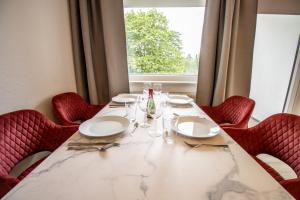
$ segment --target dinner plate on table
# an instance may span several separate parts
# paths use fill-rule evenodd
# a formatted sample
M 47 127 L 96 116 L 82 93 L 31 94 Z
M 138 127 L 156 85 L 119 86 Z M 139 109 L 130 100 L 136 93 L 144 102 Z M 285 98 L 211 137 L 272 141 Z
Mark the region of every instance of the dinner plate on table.
M 96 117 L 86 121 L 82 123 L 79 127 L 79 132 L 84 135 L 90 137 L 103 137 L 115 135 L 123 132 L 126 131 L 129 125 L 129 121 L 127 118 L 119 116 L 103 116 L 99 117 Z
M 183 95 L 169 95 L 167 101 L 168 102 L 171 104 L 178 105 L 186 105 L 191 103 L 192 101 L 193 103 L 193 99 L 187 96 Z
M 198 116 L 182 116 L 175 118 L 172 122 L 171 126 L 173 131 L 177 132 L 179 134 L 187 137 L 196 138 L 208 138 L 213 137 L 219 134 L 220 132 L 220 127 L 216 125 L 216 124 L 209 120 Z
M 121 94 L 112 98 L 112 101 L 116 103 L 134 103 L 136 101 L 137 97 L 136 95 L 130 94 Z

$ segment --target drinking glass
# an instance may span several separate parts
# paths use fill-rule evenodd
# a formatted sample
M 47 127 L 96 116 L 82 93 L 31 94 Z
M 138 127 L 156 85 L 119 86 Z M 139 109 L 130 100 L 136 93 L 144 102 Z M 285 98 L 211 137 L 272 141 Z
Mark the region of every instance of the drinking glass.
M 138 97 L 137 103 L 140 109 L 143 113 L 144 117 L 143 116 L 143 121 L 140 125 L 140 127 L 145 128 L 151 127 L 150 126 L 150 124 L 146 121 L 148 121 L 147 118 L 147 104 L 148 98 L 147 98 L 143 95 L 142 95 Z
M 143 93 L 146 97 L 148 95 L 148 91 L 151 87 L 152 89 L 152 83 L 150 82 L 145 82 L 144 85 L 143 89 Z
M 153 84 L 154 94 L 160 96 L 162 92 L 162 84 L 160 83 L 155 83 Z
M 154 113 L 149 113 L 149 114 L 151 117 L 153 119 L 151 128 L 149 130 L 149 135 L 153 137 L 158 137 L 162 135 L 162 131 L 158 130 L 158 118 L 160 118 L 162 116 L 163 112 L 161 105 L 158 103 L 156 103 L 156 109 Z
M 163 137 L 167 144 L 173 144 L 174 142 L 172 129 L 171 131 L 171 118 L 167 116 L 164 115 L 163 118 Z
M 162 114 L 163 132 L 163 137 L 167 144 L 171 144 L 174 143 L 173 137 L 173 133 L 171 129 L 171 120 L 172 120 L 171 116 L 172 116 L 169 104 L 167 102 L 168 97 L 168 93 L 166 93 L 162 98 L 161 103 L 163 114 Z
M 136 121 L 137 103 L 133 103 L 135 104 L 131 103 L 125 102 L 126 115 L 130 122 L 131 123 L 135 122 Z
M 161 99 L 161 103 L 160 101 L 161 105 L 161 106 L 163 110 L 163 112 L 164 114 L 169 111 L 168 107 L 169 109 L 168 98 L 168 93 L 164 93 L 160 99 Z

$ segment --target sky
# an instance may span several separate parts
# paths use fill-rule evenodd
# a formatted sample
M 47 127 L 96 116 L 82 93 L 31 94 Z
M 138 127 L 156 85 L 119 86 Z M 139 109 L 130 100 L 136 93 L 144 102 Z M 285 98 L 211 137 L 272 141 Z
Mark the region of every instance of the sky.
M 190 54 L 193 58 L 197 54 L 199 55 L 200 50 L 202 30 L 203 24 L 205 7 L 185 7 L 181 8 L 177 7 L 163 7 L 161 8 L 156 8 L 159 12 L 163 12 L 169 21 L 169 25 L 170 29 L 181 33 L 181 38 L 183 45 L 183 51 L 185 55 Z M 139 10 L 146 11 L 153 8 L 124 8 L 125 14 L 130 11 L 141 11 Z

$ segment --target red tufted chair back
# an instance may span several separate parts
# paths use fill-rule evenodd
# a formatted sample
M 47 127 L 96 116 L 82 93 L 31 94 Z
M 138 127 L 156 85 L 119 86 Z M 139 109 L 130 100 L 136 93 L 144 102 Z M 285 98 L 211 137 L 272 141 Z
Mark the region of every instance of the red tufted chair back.
M 55 114 L 60 121 L 63 125 L 78 125 L 75 121 L 79 120 L 83 120 L 83 121 L 91 118 L 105 106 L 103 105 L 92 105 L 85 102 L 83 98 L 79 95 L 75 93 L 71 92 L 67 92 L 69 93 L 65 93 L 57 95 L 52 99 L 53 109 Z
M 23 110 L 5 114 L 0 116 L 0 176 L 4 176 L 8 174 L 13 167 L 20 161 L 26 157 L 34 153 L 44 150 L 50 150 L 44 148 L 50 144 L 45 145 L 47 142 L 47 138 L 45 128 L 50 129 L 55 127 L 55 124 L 46 118 L 38 112 L 31 110 Z
M 256 126 L 248 130 L 254 135 L 258 137 L 253 138 L 252 151 L 253 154 L 266 153 L 274 156 L 280 159 L 289 165 L 296 173 L 299 178 L 300 176 L 300 117 L 295 115 L 282 113 L 274 115 L 266 119 Z
M 220 107 L 222 111 L 223 120 L 232 124 L 235 124 L 240 122 L 247 118 L 249 119 L 251 116 L 251 114 L 255 105 L 255 103 L 253 100 L 246 97 L 238 96 L 232 96 L 225 100 L 220 106 Z
M 282 113 L 273 115 L 261 122 L 257 125 L 253 127 L 248 129 L 238 128 L 224 128 L 225 131 L 241 146 L 251 155 L 255 157 L 253 158 L 282 185 L 286 189 L 292 194 L 295 198 L 300 200 L 300 116 L 290 114 Z M 277 171 L 267 164 L 260 160 L 256 158 L 257 154 L 265 153 L 273 156 L 278 158 L 290 166 L 294 170 L 297 175 L 297 178 L 285 180 Z
M 248 122 L 250 118 L 255 105 L 255 101 L 249 98 L 241 96 L 231 96 L 222 103 L 220 105 L 212 107 L 208 106 L 201 106 L 201 108 L 205 112 L 217 123 L 223 128 L 228 127 L 243 128 L 247 128 L 248 126 Z

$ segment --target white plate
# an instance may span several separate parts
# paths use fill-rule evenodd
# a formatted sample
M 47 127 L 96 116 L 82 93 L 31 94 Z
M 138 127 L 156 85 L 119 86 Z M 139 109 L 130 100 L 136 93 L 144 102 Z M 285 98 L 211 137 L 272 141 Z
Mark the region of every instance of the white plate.
M 90 137 L 102 137 L 114 135 L 122 132 L 127 130 L 127 129 L 129 125 L 129 120 L 126 118 L 118 116 L 103 116 L 101 117 L 96 117 L 86 121 L 81 124 L 79 128 L 79 132 L 84 135 Z
M 107 109 L 102 112 L 101 112 L 95 116 L 98 116 L 96 117 L 107 116 L 115 116 L 126 117 L 127 112 L 126 111 L 125 109 L 113 108 L 109 108 L 111 109 Z
M 219 126 L 216 125 L 212 122 L 206 119 L 202 118 L 198 116 L 181 116 L 177 118 L 175 118 L 172 122 L 172 130 L 180 134 L 188 137 L 197 138 L 206 138 L 213 137 L 219 134 L 220 130 Z
M 183 105 L 190 104 L 192 101 L 193 103 L 193 99 L 189 97 L 182 95 L 169 95 L 167 101 L 172 104 L 179 105 Z
M 137 97 L 136 95 L 128 94 L 121 94 L 112 98 L 112 101 L 118 103 L 126 103 L 124 102 L 130 103 L 134 103 L 136 101 Z

